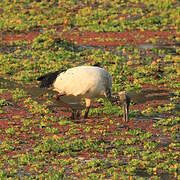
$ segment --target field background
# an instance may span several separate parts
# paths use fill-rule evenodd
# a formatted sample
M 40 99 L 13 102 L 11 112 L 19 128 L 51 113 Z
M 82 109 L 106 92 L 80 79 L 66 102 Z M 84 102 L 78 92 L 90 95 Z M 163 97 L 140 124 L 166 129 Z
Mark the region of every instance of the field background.
M 1 0 L 0 5 L 0 179 L 141 179 L 180 179 L 180 67 L 180 2 L 175 0 L 86 0 L 82 1 L 72 0 L 42 0 L 23 0 Z M 65 69 L 80 65 L 93 65 L 97 63 L 113 75 L 113 94 L 123 90 L 127 91 L 132 100 L 130 108 L 130 122 L 124 123 L 122 119 L 122 107 L 118 104 L 113 106 L 106 100 L 101 99 L 94 101 L 89 118 L 85 120 L 83 118 L 74 121 L 70 119 L 71 110 L 63 106 L 54 99 L 55 94 L 50 90 L 43 90 L 38 87 L 37 78 L 43 74 L 61 69 Z

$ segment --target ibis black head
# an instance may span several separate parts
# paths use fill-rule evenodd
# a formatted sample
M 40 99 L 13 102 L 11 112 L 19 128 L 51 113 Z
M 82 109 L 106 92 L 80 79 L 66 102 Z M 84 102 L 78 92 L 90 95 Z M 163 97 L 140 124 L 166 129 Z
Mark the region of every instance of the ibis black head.
M 42 76 L 37 79 L 39 81 L 41 81 L 40 86 L 42 88 L 49 87 L 53 84 L 57 77 L 60 73 L 60 71 L 54 71 L 56 72 L 51 72 Z

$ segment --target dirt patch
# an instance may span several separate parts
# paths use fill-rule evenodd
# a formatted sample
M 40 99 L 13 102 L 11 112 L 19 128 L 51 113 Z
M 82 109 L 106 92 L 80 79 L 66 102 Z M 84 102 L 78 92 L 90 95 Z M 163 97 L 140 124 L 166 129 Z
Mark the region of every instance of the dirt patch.
M 75 43 L 78 45 L 95 46 L 110 47 L 114 47 L 128 44 L 137 45 L 143 44 L 148 42 L 153 38 L 157 39 L 160 41 L 165 42 L 163 43 L 174 44 L 172 43 L 174 42 L 170 41 L 170 36 L 173 36 L 180 37 L 180 36 L 175 30 L 165 31 L 156 31 L 146 30 L 142 31 L 138 30 L 121 32 L 81 32 L 77 30 L 73 30 L 69 32 L 63 32 L 63 28 L 61 26 L 55 28 L 57 32 L 57 37 L 59 37 L 59 33 L 61 33 L 60 38 L 66 39 L 67 41 Z M 39 35 L 39 30 L 35 31 L 34 31 L 26 33 L 7 33 L 9 32 L 2 33 L 2 41 L 6 43 L 10 43 L 10 42 L 23 40 L 27 41 L 31 41 Z
M 22 33 L 16 33 L 12 32 L 12 33 L 7 32 L 3 32 L 1 33 L 2 39 L 3 42 L 8 43 L 16 41 L 26 41 L 30 42 L 39 35 L 39 31 L 30 31 L 32 32 Z
M 132 44 L 136 45 L 141 44 L 148 42 L 151 38 L 161 39 L 171 44 L 173 43 L 169 41 L 169 37 L 172 36 L 170 35 L 177 36 L 176 32 L 174 30 L 170 31 L 156 31 L 144 30 L 146 31 L 134 30 L 136 31 L 116 32 L 109 32 L 101 33 L 93 32 L 84 32 L 82 33 L 77 31 L 75 32 L 67 33 L 67 32 L 62 35 L 69 41 L 75 42 L 79 45 L 99 46 L 108 47 L 114 47 L 123 45 L 128 44 Z
M 0 127 L 3 128 L 7 128 L 8 126 L 8 121 L 4 120 L 0 120 Z

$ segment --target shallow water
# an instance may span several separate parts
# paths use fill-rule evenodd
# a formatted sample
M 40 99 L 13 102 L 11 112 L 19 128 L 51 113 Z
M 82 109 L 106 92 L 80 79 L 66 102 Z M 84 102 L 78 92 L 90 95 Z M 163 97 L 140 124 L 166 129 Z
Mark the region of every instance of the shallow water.
M 143 103 L 147 101 L 160 100 L 169 100 L 170 96 L 169 92 L 167 90 L 155 89 L 148 89 L 144 90 L 140 91 L 142 92 L 137 92 L 133 91 L 128 93 L 130 97 L 133 101 L 133 102 L 138 103 Z
M 26 85 L 2 78 L 0 76 L 0 84 L 1 88 L 3 88 L 11 90 L 15 90 L 17 88 L 22 89 L 28 94 L 26 95 L 30 95 L 32 99 L 36 100 L 38 102 L 43 104 L 49 98 L 53 98 L 51 99 L 53 102 L 54 106 L 64 106 L 64 102 L 71 107 L 78 109 L 82 109 L 83 107 L 79 102 L 80 97 L 70 96 L 65 96 L 60 98 L 60 100 L 56 100 L 56 98 L 57 92 L 53 91 L 52 88 L 46 89 L 48 88 L 41 88 L 36 84 L 28 84 Z M 146 90 L 142 90 L 141 92 L 137 92 L 133 91 L 129 92 L 128 94 L 133 102 L 138 104 L 139 103 L 145 103 L 146 101 L 159 100 L 167 100 L 171 97 L 170 96 L 169 92 L 165 90 L 155 89 L 148 89 Z M 47 96 L 49 97 L 44 97 Z
M 61 97 L 61 101 L 56 100 L 55 96 L 58 94 L 50 88 L 41 88 L 36 84 L 31 84 L 33 85 L 27 84 L 26 85 L 19 83 L 17 83 L 13 81 L 0 77 L 0 87 L 6 89 L 10 90 L 14 90 L 17 88 L 22 89 L 28 94 L 26 95 L 30 95 L 32 99 L 33 99 L 40 103 L 44 103 L 46 100 L 45 96 L 44 98 L 43 96 L 46 94 L 48 94 L 49 97 L 52 97 L 52 102 L 53 100 L 54 105 L 61 106 L 59 107 L 64 106 L 63 102 L 64 102 L 68 104 L 72 107 L 77 109 L 81 108 L 81 105 L 79 103 L 79 97 L 71 96 Z
M 138 177 L 141 178 L 150 179 L 154 177 L 151 177 L 148 173 L 144 172 L 141 170 L 138 171 L 137 169 L 136 175 L 138 179 Z M 173 176 L 167 173 L 163 173 L 157 176 L 159 177 L 159 178 L 163 180 L 168 180 L 173 179 Z
M 172 54 L 173 55 L 177 54 L 176 51 L 176 47 L 179 47 L 180 45 L 180 44 L 177 43 L 173 45 L 167 44 L 155 44 L 149 43 L 146 43 L 142 44 L 136 46 L 140 49 L 146 49 L 144 50 L 150 49 L 150 50 L 154 49 L 158 49 L 165 50 Z

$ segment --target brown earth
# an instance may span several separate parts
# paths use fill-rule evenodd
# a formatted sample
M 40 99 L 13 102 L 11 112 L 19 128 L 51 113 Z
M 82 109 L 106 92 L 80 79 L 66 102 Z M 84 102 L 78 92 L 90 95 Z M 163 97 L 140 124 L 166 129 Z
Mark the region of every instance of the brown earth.
M 129 44 L 136 45 L 143 44 L 149 42 L 153 38 L 157 39 L 158 41 L 162 41 L 167 44 L 171 44 L 175 43 L 171 41 L 171 37 L 180 37 L 180 33 L 179 35 L 175 30 L 165 31 L 157 31 L 145 30 L 143 31 L 139 30 L 120 32 L 91 32 L 85 31 L 87 32 L 81 32 L 77 30 L 73 30 L 65 33 L 61 27 L 56 27 L 56 30 L 57 34 L 55 38 L 61 38 L 65 39 L 70 42 L 76 43 L 78 45 L 94 46 L 113 47 Z M 15 33 L 5 32 L 1 33 L 3 43 L 11 43 L 9 42 L 24 40 L 30 42 L 40 34 L 39 30 L 33 30 L 35 31 L 24 33 Z
M 173 29 L 168 32 L 164 31 L 153 31 L 147 30 L 143 31 L 135 30 L 137 31 L 117 32 L 116 33 L 110 32 L 103 33 L 89 32 L 81 32 L 77 31 L 65 32 L 61 33 L 60 38 L 64 38 L 68 41 L 82 45 L 110 47 L 114 47 L 127 44 L 133 44 L 131 45 L 142 44 L 147 43 L 152 38 L 154 38 L 170 44 L 174 43 L 168 39 L 172 36 L 179 36 Z M 135 129 L 139 128 L 147 132 L 151 132 L 153 135 L 152 140 L 156 141 L 160 140 L 162 146 L 169 142 L 169 138 L 166 134 L 166 137 L 162 138 L 163 135 L 162 130 L 153 126 L 155 120 L 151 117 L 134 117 L 127 123 L 123 122 L 122 117 L 112 116 L 108 117 L 108 115 L 101 114 L 97 117 L 91 117 L 85 120 L 82 117 L 80 120 L 76 120 L 75 123 L 84 124 L 92 128 L 95 124 L 104 130 L 106 126 L 107 127 L 106 131 L 110 134 L 112 134 L 107 137 L 103 136 L 101 133 L 97 134 L 94 131 L 86 132 L 80 126 L 78 129 L 79 133 L 72 136 L 75 138 L 80 137 L 85 139 L 89 137 L 93 137 L 105 141 L 112 141 L 114 137 L 113 136 L 113 132 L 116 130 L 120 130 L 121 132 L 125 132 L 129 129 Z M 14 104 L 3 107 L 4 112 L 0 114 L 0 128 L 3 132 L 12 127 L 20 131 L 23 120 L 27 118 L 36 119 L 40 118 L 31 114 L 27 108 L 25 108 L 23 102 L 19 102 Z M 144 84 L 142 88 L 145 95 L 146 95 L 151 91 L 153 91 L 154 95 L 160 92 L 160 95 L 166 97 L 161 99 L 145 99 L 139 102 L 136 102 L 132 107 L 131 105 L 130 110 L 137 110 L 141 111 L 147 108 L 147 106 L 155 108 L 160 105 L 169 103 L 169 99 L 170 93 L 168 89 L 163 86 L 157 87 L 150 84 Z M 31 137 L 31 132 L 29 131 L 34 131 L 34 134 L 38 134 L 42 137 L 47 134 L 44 128 L 40 128 L 39 126 L 34 125 L 26 132 L 21 133 L 15 136 L 17 137 L 12 136 L 11 139 L 16 138 L 20 141 L 22 141 L 21 145 L 16 144 L 16 151 L 12 152 L 11 151 L 7 152 L 8 156 L 14 156 L 14 153 L 25 152 L 23 151 L 27 149 L 31 149 L 35 141 L 34 137 Z M 39 35 L 39 31 L 34 31 L 26 33 L 14 34 L 8 32 L 4 33 L 2 39 L 3 43 L 10 43 L 15 41 L 24 40 L 30 42 Z M 63 107 L 59 107 L 55 106 L 57 107 L 53 107 L 53 115 L 60 119 L 62 117 L 68 118 L 71 113 L 70 109 Z M 60 126 L 58 122 L 56 122 L 51 126 L 59 129 L 59 134 L 56 136 L 62 137 L 70 130 L 70 125 Z M 7 93 L 0 94 L 0 98 L 5 99 L 10 102 L 13 102 L 11 94 Z M 89 159 L 89 153 L 84 151 L 85 152 L 80 152 L 79 156 L 85 159 Z M 4 133 L 0 133 L 0 142 L 7 138 Z M 57 29 L 57 37 L 54 38 L 59 38 L 58 33 L 62 32 L 62 29 Z M 102 156 L 99 152 L 94 155 L 100 158 Z M 113 119 L 113 124 L 110 123 L 110 119 Z M 93 104 L 94 109 L 98 104 Z M 119 123 L 121 125 L 115 125 Z

